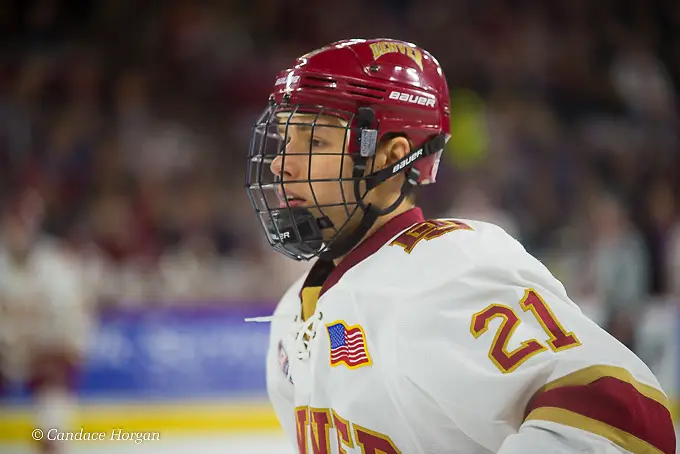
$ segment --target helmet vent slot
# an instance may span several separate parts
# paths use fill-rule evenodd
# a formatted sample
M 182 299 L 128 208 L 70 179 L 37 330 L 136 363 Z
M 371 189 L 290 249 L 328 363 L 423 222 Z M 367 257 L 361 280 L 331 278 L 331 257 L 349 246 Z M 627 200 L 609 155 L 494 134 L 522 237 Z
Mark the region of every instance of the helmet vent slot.
M 348 86 L 355 89 L 347 91 L 350 93 L 357 96 L 361 96 L 373 99 L 379 100 L 383 100 L 386 89 L 379 87 L 365 84 L 361 84 L 352 82 L 348 82 Z
M 355 83 L 349 82 L 351 83 L 348 83 L 349 86 L 367 90 L 376 91 L 384 93 L 386 92 L 386 89 L 379 87 L 370 85 Z
M 385 96 L 379 95 L 377 95 L 363 92 L 353 91 L 348 91 L 348 93 L 356 96 L 360 96 L 373 99 L 379 100 L 383 100 Z
M 333 90 L 337 88 L 337 82 L 334 78 L 319 76 L 303 76 L 300 82 L 300 87 L 305 88 L 329 89 Z

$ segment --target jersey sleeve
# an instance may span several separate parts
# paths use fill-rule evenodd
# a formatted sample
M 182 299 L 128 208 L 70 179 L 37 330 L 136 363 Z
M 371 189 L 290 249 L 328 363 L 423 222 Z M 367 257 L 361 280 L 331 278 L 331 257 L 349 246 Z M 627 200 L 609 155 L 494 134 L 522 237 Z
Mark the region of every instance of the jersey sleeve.
M 622 452 L 675 454 L 675 437 L 667 399 L 654 375 L 635 355 L 585 316 L 568 297 L 563 287 L 546 268 L 517 245 L 499 244 L 500 253 L 482 247 L 474 249 L 479 255 L 470 254 L 470 248 L 454 248 L 434 263 L 439 269 L 422 279 L 403 301 L 396 303 L 394 314 L 394 364 L 404 407 L 415 409 L 414 414 L 430 414 L 429 422 L 411 421 L 418 431 L 427 431 L 434 421 L 450 421 L 483 448 L 502 454 L 529 454 L 586 452 L 600 454 Z

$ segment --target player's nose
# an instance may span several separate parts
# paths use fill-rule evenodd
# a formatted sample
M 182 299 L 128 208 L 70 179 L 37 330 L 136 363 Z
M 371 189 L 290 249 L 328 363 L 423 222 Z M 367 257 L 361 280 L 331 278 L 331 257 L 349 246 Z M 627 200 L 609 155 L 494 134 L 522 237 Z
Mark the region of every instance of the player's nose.
M 278 154 L 272 161 L 270 165 L 270 171 L 276 176 L 280 176 L 282 172 L 283 164 L 283 160 L 281 154 Z
M 290 172 L 285 170 L 290 169 L 290 157 L 285 157 L 285 153 L 281 153 L 274 158 L 271 163 L 270 168 L 271 172 L 276 176 L 283 179 L 287 179 L 291 177 Z M 285 164 L 285 168 L 284 170 L 284 162 Z
M 294 179 L 299 173 L 299 168 L 300 166 L 296 158 L 299 155 L 292 151 L 291 150 L 291 143 L 287 147 L 272 160 L 270 167 L 272 173 L 284 180 L 289 180 Z

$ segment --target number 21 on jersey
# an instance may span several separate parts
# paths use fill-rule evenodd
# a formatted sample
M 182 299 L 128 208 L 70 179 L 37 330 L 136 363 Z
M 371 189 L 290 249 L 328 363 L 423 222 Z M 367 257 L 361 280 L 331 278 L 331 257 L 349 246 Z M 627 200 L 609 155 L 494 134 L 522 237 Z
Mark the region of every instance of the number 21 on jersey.
M 549 349 L 536 339 L 523 340 L 520 346 L 509 352 L 507 346 L 510 338 L 521 322 L 516 312 L 509 306 L 501 304 L 492 304 L 473 315 L 470 328 L 472 335 L 477 338 L 486 333 L 490 322 L 497 318 L 501 318 L 501 323 L 492 342 L 489 352 L 489 357 L 499 370 L 504 373 L 509 373 L 515 370 L 531 357 Z M 547 343 L 551 350 L 557 352 L 580 346 L 580 342 L 574 333 L 566 331 L 545 302 L 534 289 L 527 289 L 519 303 L 524 312 L 530 311 L 549 337 Z

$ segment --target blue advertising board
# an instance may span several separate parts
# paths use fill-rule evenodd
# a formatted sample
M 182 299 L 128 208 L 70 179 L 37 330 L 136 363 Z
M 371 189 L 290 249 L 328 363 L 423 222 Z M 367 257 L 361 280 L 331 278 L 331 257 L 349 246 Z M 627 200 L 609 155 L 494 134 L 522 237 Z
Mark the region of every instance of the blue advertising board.
M 181 400 L 211 397 L 248 397 L 265 395 L 265 358 L 268 340 L 269 323 L 245 323 L 244 317 L 268 315 L 272 310 L 270 305 L 233 308 L 233 304 L 195 307 L 149 307 L 142 309 L 121 309 L 109 310 L 102 313 L 79 377 L 78 396 L 83 399 L 176 399 Z M 18 398 L 25 394 L 25 390 L 17 389 L 13 397 Z

